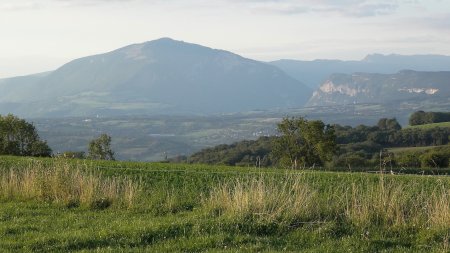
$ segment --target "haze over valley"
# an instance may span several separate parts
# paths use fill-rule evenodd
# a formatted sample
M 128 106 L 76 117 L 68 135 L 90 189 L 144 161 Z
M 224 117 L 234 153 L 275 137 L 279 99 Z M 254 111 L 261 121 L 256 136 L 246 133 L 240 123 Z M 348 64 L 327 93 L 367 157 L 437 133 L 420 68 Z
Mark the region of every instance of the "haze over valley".
M 244 139 L 254 139 L 260 136 L 276 134 L 275 122 L 286 116 L 304 115 L 312 119 L 322 119 L 329 123 L 350 124 L 373 124 L 381 117 L 396 117 L 401 123 L 406 124 L 409 114 L 417 110 L 447 110 L 450 105 L 450 57 L 437 55 L 369 55 L 361 61 L 320 60 L 310 61 L 282 60 L 268 63 L 245 58 L 231 52 L 167 38 L 129 45 L 106 53 L 75 59 L 53 71 L 25 76 L 0 79 L 0 114 L 12 113 L 33 120 L 41 133 L 56 150 L 83 150 L 86 140 L 102 132 L 110 132 L 117 137 L 112 141 L 120 159 L 147 160 L 158 160 L 166 155 L 188 155 L 203 148 Z M 155 128 L 152 123 L 159 122 L 162 126 Z M 179 122 L 180 126 L 175 126 L 173 122 Z M 80 127 L 71 128 L 67 124 Z M 206 124 L 193 123 L 198 121 Z

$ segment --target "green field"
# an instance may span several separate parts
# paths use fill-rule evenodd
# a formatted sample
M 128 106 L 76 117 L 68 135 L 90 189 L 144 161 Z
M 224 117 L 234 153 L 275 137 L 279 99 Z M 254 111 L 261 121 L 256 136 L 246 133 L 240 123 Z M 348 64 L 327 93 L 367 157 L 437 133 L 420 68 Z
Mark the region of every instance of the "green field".
M 428 129 L 438 127 L 450 127 L 450 122 L 443 122 L 439 123 L 436 123 L 420 125 L 410 126 L 405 127 L 408 129 L 408 128 L 415 129 L 415 128 L 422 129 Z
M 105 252 L 278 252 L 381 252 L 448 252 L 450 248 L 450 178 L 441 176 L 422 176 L 406 175 L 402 176 L 310 171 L 294 171 L 216 166 L 156 163 L 108 162 L 0 157 L 0 251 L 5 252 L 35 251 L 46 252 L 88 251 Z
M 439 146 L 430 146 L 412 147 L 402 147 L 388 148 L 388 151 L 394 153 L 399 153 L 404 152 L 415 151 L 419 152 L 433 149 L 437 149 L 445 147 L 447 147 L 450 145 L 443 145 Z

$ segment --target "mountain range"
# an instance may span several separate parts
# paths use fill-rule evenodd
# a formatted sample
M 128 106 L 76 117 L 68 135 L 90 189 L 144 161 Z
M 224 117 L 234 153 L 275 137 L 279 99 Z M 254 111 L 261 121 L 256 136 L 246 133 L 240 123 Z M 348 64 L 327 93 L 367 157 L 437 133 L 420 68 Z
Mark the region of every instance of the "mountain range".
M 306 106 L 326 106 L 369 103 L 384 104 L 394 103 L 398 105 L 404 102 L 417 101 L 416 104 L 422 103 L 428 101 L 438 103 L 439 101 L 449 103 L 450 101 L 450 71 L 434 72 L 421 72 L 408 70 L 404 70 L 394 74 L 381 74 L 365 73 L 343 74 L 333 74 L 321 85 L 308 102 Z
M 370 54 L 360 61 L 323 60 L 304 61 L 296 60 L 280 60 L 269 63 L 281 69 L 291 76 L 301 81 L 313 89 L 317 89 L 330 75 L 337 73 L 346 74 L 350 74 L 358 72 L 389 74 L 393 74 L 402 70 L 429 71 L 450 71 L 450 57 L 441 55 L 403 55 L 393 54 L 389 55 L 375 54 Z
M 289 76 L 279 69 L 269 64 L 245 58 L 229 52 L 165 38 L 158 40 L 127 46 L 108 53 L 81 58 L 70 62 L 49 73 L 0 80 L 0 113 L 13 113 L 28 117 L 88 116 L 97 114 L 106 115 L 149 114 L 197 114 L 222 113 L 279 108 L 300 107 L 304 105 L 313 91 L 297 80 Z
M 166 38 L 127 46 L 107 53 L 90 56 L 74 60 L 51 72 L 19 77 L 0 79 L 0 114 L 13 113 L 23 117 L 64 117 L 75 116 L 88 117 L 97 115 L 108 116 L 133 115 L 201 115 L 230 113 L 260 110 L 285 110 L 306 106 L 333 106 L 363 103 L 389 103 L 396 107 L 406 100 L 411 108 L 420 109 L 423 102 L 450 104 L 448 100 L 450 96 L 449 83 L 450 57 L 437 55 L 417 55 L 409 56 L 372 54 L 360 61 L 321 60 L 310 61 L 282 60 L 267 63 L 246 58 L 230 52 Z

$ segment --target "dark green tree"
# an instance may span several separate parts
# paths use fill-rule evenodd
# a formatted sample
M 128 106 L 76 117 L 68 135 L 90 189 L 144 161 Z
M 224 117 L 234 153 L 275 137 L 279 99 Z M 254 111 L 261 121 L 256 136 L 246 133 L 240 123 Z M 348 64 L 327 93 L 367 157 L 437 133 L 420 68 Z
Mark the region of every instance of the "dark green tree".
M 115 160 L 114 155 L 114 153 L 111 148 L 111 138 L 110 136 L 106 134 L 102 134 L 97 138 L 90 141 L 88 151 L 88 159 L 101 160 Z
M 377 125 L 380 130 L 387 131 L 396 131 L 401 130 L 401 126 L 395 118 L 390 119 L 386 118 L 383 118 L 379 120 Z
M 40 140 L 39 136 L 33 124 L 29 123 L 23 119 L 22 119 L 10 114 L 6 116 L 0 116 L 0 154 L 3 155 L 32 156 L 51 156 L 52 151 L 45 141 Z
M 409 122 L 410 125 L 419 125 L 435 123 L 446 122 L 450 122 L 450 112 L 430 112 L 418 111 L 410 115 Z
M 329 125 L 325 125 L 322 121 L 317 120 L 309 121 L 301 117 L 297 118 L 285 118 L 277 127 L 281 136 L 275 140 L 273 145 L 272 154 L 283 166 L 288 166 L 294 169 L 296 169 L 302 166 L 319 166 L 323 165 L 325 161 L 331 160 L 337 149 L 335 132 L 333 127 Z
M 409 123 L 411 126 L 415 125 L 419 125 L 426 124 L 426 118 L 425 120 L 426 113 L 423 111 L 418 111 L 410 115 L 409 122 Z

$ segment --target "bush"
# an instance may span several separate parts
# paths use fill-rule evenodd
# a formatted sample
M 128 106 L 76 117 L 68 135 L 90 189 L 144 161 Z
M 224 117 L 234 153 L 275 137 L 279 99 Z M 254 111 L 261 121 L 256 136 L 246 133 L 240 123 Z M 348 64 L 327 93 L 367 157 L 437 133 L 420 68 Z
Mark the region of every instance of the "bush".
M 404 153 L 399 153 L 395 155 L 395 160 L 398 165 L 402 167 L 418 168 L 421 166 L 420 153 L 416 152 L 402 152 Z
M 345 154 L 340 156 L 336 159 L 334 161 L 334 166 L 341 167 L 363 167 L 367 165 L 367 159 L 360 155 L 360 154 L 355 153 L 351 153 L 349 154 Z
M 420 156 L 421 166 L 424 167 L 435 167 L 444 168 L 448 166 L 449 164 L 449 155 L 446 153 L 442 151 L 430 151 Z
M 90 141 L 88 151 L 88 157 L 89 159 L 100 160 L 115 160 L 114 155 L 114 153 L 111 148 L 111 138 L 109 135 L 105 134 L 101 134 L 99 137 Z

